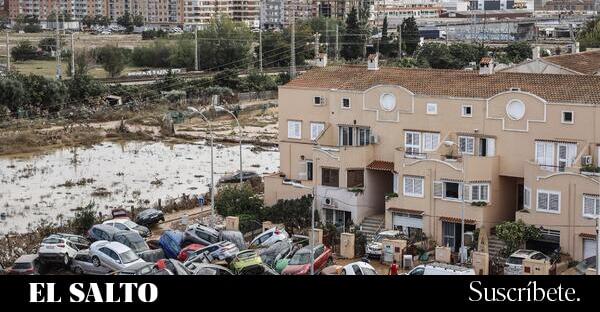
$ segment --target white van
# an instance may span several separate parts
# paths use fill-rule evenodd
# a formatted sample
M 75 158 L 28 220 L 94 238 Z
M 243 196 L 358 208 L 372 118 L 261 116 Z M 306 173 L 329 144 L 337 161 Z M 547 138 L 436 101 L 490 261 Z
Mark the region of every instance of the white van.
M 470 268 L 442 263 L 430 263 L 426 264 L 419 265 L 404 275 L 475 275 L 475 272 L 473 268 Z

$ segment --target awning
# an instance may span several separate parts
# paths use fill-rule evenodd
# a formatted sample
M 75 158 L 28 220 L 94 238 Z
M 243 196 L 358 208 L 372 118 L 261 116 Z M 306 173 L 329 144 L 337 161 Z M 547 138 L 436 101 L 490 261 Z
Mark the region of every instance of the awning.
M 595 240 L 596 238 L 596 234 L 580 233 L 579 236 L 586 239 L 590 239 Z
M 440 220 L 444 222 L 457 223 L 461 223 L 461 218 L 451 217 L 446 217 L 442 216 L 441 218 L 440 216 Z M 477 223 L 476 220 L 468 219 L 464 219 L 464 223 L 467 224 L 474 225 Z
M 408 209 L 393 207 L 388 207 L 387 209 L 393 212 L 402 213 L 412 214 L 419 215 L 423 215 L 424 213 L 424 211 L 423 211 Z
M 371 170 L 384 171 L 394 172 L 394 164 L 393 162 L 374 160 L 376 161 L 371 162 L 366 168 Z

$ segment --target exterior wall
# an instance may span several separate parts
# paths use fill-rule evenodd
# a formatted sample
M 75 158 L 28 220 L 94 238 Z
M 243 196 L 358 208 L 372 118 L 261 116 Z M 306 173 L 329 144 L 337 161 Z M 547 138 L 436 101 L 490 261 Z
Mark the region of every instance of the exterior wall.
M 554 215 L 517 212 L 518 199 L 517 192 L 519 184 L 524 184 L 535 192 L 537 186 L 532 184 L 550 182 L 536 180 L 539 174 L 529 169 L 535 159 L 535 140 L 575 143 L 577 147 L 573 163 L 565 171 L 579 174 L 582 156 L 591 154 L 596 165 L 598 158 L 596 145 L 600 132 L 596 125 L 599 115 L 598 109 L 591 105 L 571 103 L 551 103 L 536 95 L 518 89 L 504 91 L 489 98 L 455 98 L 414 94 L 401 86 L 379 85 L 364 91 L 358 91 L 280 87 L 279 94 L 281 173 L 288 178 L 302 180 L 305 160 L 313 160 L 313 181 L 301 181 L 309 185 L 322 185 L 321 168 L 326 167 L 339 169 L 339 188 L 329 192 L 343 202 L 356 206 L 339 208 L 352 212 L 355 223 L 372 214 L 385 213 L 386 228 L 392 228 L 392 214 L 399 210 L 414 211 L 423 215 L 423 231 L 441 242 L 441 218 L 461 218 L 462 202 L 433 198 L 433 182 L 443 179 L 470 183 L 490 183 L 489 202 L 486 206 L 476 206 L 466 203 L 465 218 L 475 221 L 477 227 L 484 225 L 487 231 L 500 222 L 521 218 L 529 223 L 550 228 L 554 224 L 562 224 L 569 230 L 561 230 L 561 245 L 576 259 L 581 256 L 581 239 L 578 235 L 590 220 L 578 220 L 576 215 L 559 221 Z M 435 150 L 424 153 L 423 159 L 407 158 L 404 145 L 405 131 L 439 132 L 440 142 Z M 560 192 L 570 196 L 563 196 L 562 211 L 581 211 L 582 193 L 594 191 L 581 184 L 591 179 L 567 177 L 556 185 L 542 186 L 551 189 L 559 186 L 568 188 Z M 378 138 L 378 143 L 365 146 L 338 146 L 339 131 L 338 125 L 362 126 L 370 127 L 371 134 Z M 461 134 L 476 138 L 474 149 L 479 150 L 479 138 L 491 138 L 495 140 L 495 154 L 491 156 L 460 155 L 457 150 L 458 138 Z M 393 163 L 399 192 L 398 197 L 386 201 L 382 199 L 394 182 L 375 175 L 366 167 L 375 160 Z M 424 196 L 419 198 L 402 196 L 404 174 L 424 177 Z M 346 170 L 365 168 L 364 190 L 359 196 L 347 190 Z M 507 107 L 513 100 L 524 104 L 524 113 L 521 119 L 515 120 L 508 116 Z M 289 119 L 302 121 L 301 139 L 290 139 L 287 132 Z M 310 121 L 325 123 L 325 130 L 315 142 L 310 141 Z M 393 94 L 397 104 L 390 110 L 385 110 L 379 105 L 382 94 Z M 562 123 L 563 111 L 573 112 L 574 123 Z M 472 106 L 472 116 L 466 117 L 461 115 L 463 104 Z M 437 114 L 427 114 L 427 103 L 437 103 Z M 321 97 L 327 102 L 323 105 L 314 105 L 314 97 Z M 341 104 L 344 97 L 350 100 L 350 108 L 343 108 Z M 266 193 L 272 192 L 266 187 Z
M 526 73 L 554 74 L 566 74 L 568 75 L 579 74 L 569 70 L 561 67 L 554 64 L 538 59 L 518 65 L 504 69 L 503 71 L 507 72 Z

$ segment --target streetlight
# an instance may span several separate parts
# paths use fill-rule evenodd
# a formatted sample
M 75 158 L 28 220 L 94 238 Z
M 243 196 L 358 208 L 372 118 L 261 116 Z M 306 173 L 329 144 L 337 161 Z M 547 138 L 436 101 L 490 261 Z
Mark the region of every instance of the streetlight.
M 238 119 L 233 112 L 227 109 L 222 106 L 217 105 L 213 105 L 217 112 L 218 111 L 222 111 L 226 112 L 232 116 L 235 120 L 237 123 L 239 130 L 239 142 L 240 156 L 240 167 L 239 171 L 240 177 L 240 188 L 243 182 L 243 176 L 242 155 L 242 128 Z
M 315 186 L 311 187 L 295 182 L 290 183 L 293 187 L 305 189 L 311 189 L 313 198 L 312 197 L 311 218 L 311 231 L 310 240 L 309 240 L 311 252 L 310 259 L 311 266 L 310 267 L 310 274 L 314 276 L 314 240 L 315 232 L 314 223 L 315 213 L 316 197 Z
M 459 251 L 461 264 L 466 263 L 467 254 L 466 249 L 464 244 L 465 236 L 465 193 L 464 195 L 465 188 L 464 186 L 466 182 L 466 159 L 460 149 L 459 146 L 457 150 L 459 155 L 463 156 L 463 166 L 461 170 L 463 177 L 462 193 L 461 218 L 461 246 Z M 444 145 L 449 147 L 458 145 L 453 141 L 444 141 Z
M 209 127 L 210 137 L 210 145 L 211 169 L 211 191 L 210 189 L 211 195 L 211 222 L 214 222 L 214 211 L 215 213 L 214 204 L 215 189 L 214 176 L 214 152 L 213 154 L 214 146 L 214 135 L 212 129 L 212 124 L 201 111 L 191 106 L 187 108 L 190 111 L 201 116 L 203 120 L 207 123 Z

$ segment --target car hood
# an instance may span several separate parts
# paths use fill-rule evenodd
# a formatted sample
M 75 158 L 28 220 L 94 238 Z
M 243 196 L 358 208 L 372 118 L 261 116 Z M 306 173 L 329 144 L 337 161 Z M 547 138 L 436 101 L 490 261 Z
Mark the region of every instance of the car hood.
M 381 250 L 382 248 L 382 243 L 380 242 L 372 242 L 367 245 L 367 246 L 369 249 L 376 250 Z

